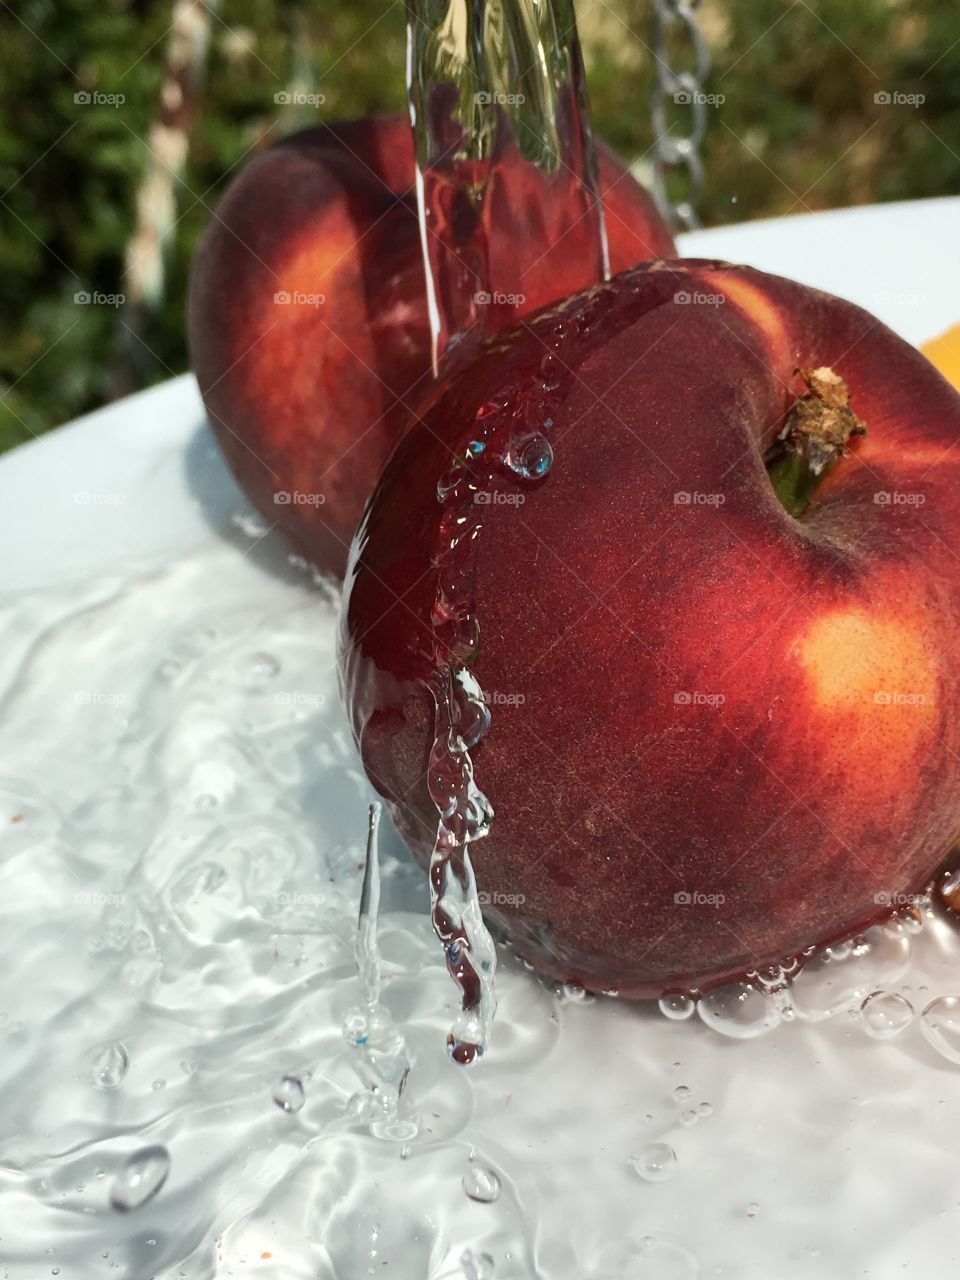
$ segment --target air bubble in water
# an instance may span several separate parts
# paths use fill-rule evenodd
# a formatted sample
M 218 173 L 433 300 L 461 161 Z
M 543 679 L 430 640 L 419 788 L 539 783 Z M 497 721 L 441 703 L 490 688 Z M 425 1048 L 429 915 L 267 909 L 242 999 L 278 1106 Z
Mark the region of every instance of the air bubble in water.
M 638 1156 L 631 1157 L 629 1162 L 633 1168 L 644 1180 L 657 1183 L 665 1181 L 675 1174 L 678 1164 L 677 1157 L 673 1148 L 664 1143 L 654 1143 L 649 1146 Z
M 775 1027 L 780 1022 L 781 1012 L 775 999 L 765 994 L 751 984 L 742 982 L 729 984 L 710 992 L 699 1000 L 697 1008 L 700 1018 L 713 1029 L 727 1036 L 744 1039 L 756 1037 Z
M 865 1031 L 874 1039 L 883 1040 L 891 1039 L 905 1029 L 914 1018 L 915 1011 L 908 999 L 897 993 L 878 990 L 866 997 L 860 1007 L 859 1012 L 860 1021 Z
M 154 1145 L 141 1149 L 133 1154 L 115 1177 L 111 1191 L 110 1207 L 120 1212 L 130 1212 L 140 1208 L 155 1196 L 166 1182 L 170 1169 L 170 1154 L 163 1145 Z
M 472 1164 L 463 1176 L 461 1185 L 465 1193 L 470 1199 L 482 1203 L 494 1203 L 499 1199 L 502 1188 L 500 1178 L 493 1170 L 479 1164 Z
M 695 1011 L 696 1006 L 694 1000 L 688 995 L 677 993 L 664 995 L 659 1001 L 659 1008 L 661 1013 L 669 1019 L 678 1021 L 690 1018 Z
M 511 442 L 504 458 L 505 463 L 514 474 L 523 479 L 540 479 L 549 472 L 553 461 L 553 449 L 546 437 L 542 433 L 534 431 L 523 435 Z
M 960 996 L 942 996 L 931 1001 L 923 1010 L 920 1016 L 920 1028 L 926 1040 L 942 1057 L 955 1064 L 960 1065 Z
M 300 1111 L 305 1103 L 305 1093 L 301 1079 L 295 1076 L 286 1075 L 278 1081 L 273 1090 L 272 1096 L 275 1103 L 281 1110 L 287 1113 L 295 1113 Z
M 129 1065 L 129 1056 L 124 1044 L 117 1042 L 106 1042 L 95 1047 L 88 1056 L 85 1074 L 90 1083 L 99 1089 L 108 1090 L 117 1088 L 125 1078 Z
M 493 1258 L 487 1253 L 476 1254 L 469 1248 L 462 1253 L 460 1260 L 460 1265 L 466 1280 L 490 1280 L 494 1273 L 495 1265 Z

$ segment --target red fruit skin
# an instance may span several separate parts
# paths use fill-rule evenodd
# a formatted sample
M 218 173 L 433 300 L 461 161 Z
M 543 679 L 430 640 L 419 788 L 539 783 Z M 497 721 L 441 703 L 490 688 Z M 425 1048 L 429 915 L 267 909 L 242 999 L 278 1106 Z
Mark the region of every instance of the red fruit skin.
M 686 261 L 638 268 L 595 292 L 615 295 L 601 338 L 582 346 L 568 397 L 555 415 L 550 475 L 533 488 L 504 477 L 494 488 L 524 502 L 488 502 L 477 546 L 476 604 L 481 640 L 473 671 L 493 704 L 492 727 L 472 753 L 478 784 L 496 810 L 490 835 L 470 846 L 487 918 L 527 960 L 552 977 L 634 997 L 707 987 L 859 932 L 937 869 L 960 829 L 960 715 L 956 714 L 960 615 L 960 397 L 920 355 L 867 313 L 834 297 L 747 268 Z M 469 368 L 440 385 L 382 474 L 353 546 L 341 626 L 341 684 L 363 763 L 419 863 L 427 864 L 437 823 L 424 780 L 433 722 L 429 659 L 438 517 L 437 479 L 472 438 L 475 409 L 501 388 L 537 367 L 556 313 L 492 340 Z M 789 516 L 772 491 L 762 458 L 801 387 L 794 370 L 828 364 L 844 378 L 869 434 L 821 485 L 802 520 Z M 676 295 L 724 298 L 720 303 L 675 302 Z
M 303 131 L 270 147 L 244 168 L 218 205 L 194 258 L 188 310 L 188 335 L 192 361 L 213 431 L 240 485 L 271 524 L 277 523 L 310 561 L 323 570 L 342 577 L 351 535 L 382 466 L 430 378 L 430 342 L 419 230 L 412 188 L 414 169 L 410 128 L 403 116 L 352 121 Z M 521 307 L 491 310 L 491 324 L 500 325 L 588 284 L 583 261 L 553 244 L 563 227 L 539 224 L 534 204 L 522 214 L 528 231 L 499 249 L 489 287 L 526 295 Z M 674 251 L 670 235 L 648 196 L 607 150 L 599 151 L 614 271 Z M 325 300 L 275 302 L 276 294 Z

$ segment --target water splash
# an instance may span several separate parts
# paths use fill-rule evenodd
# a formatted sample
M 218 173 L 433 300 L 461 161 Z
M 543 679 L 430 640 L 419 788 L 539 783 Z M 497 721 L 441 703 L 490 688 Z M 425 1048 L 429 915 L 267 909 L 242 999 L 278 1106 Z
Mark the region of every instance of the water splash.
M 347 1040 L 357 1052 L 357 1069 L 365 1087 L 351 1097 L 347 1105 L 348 1112 L 354 1119 L 367 1126 L 374 1136 L 393 1141 L 407 1142 L 416 1136 L 420 1128 L 420 1118 L 404 1095 L 410 1071 L 410 1062 L 404 1037 L 389 1011 L 381 1002 L 382 968 L 378 936 L 381 889 L 379 849 L 379 830 L 382 808 L 378 802 L 369 807 L 367 841 L 354 950 L 363 1003 L 349 1010 L 341 1024 Z
M 566 262 L 581 267 L 558 292 L 569 293 L 609 277 L 609 254 L 603 206 L 598 197 L 597 167 L 576 18 L 571 0 L 517 0 L 499 10 L 456 0 L 438 6 L 430 0 L 407 0 L 408 38 L 407 91 L 416 162 L 416 184 L 435 372 L 445 351 L 473 330 L 479 334 L 505 325 L 524 305 L 523 280 L 530 263 L 515 255 L 534 233 L 541 244 L 564 244 Z

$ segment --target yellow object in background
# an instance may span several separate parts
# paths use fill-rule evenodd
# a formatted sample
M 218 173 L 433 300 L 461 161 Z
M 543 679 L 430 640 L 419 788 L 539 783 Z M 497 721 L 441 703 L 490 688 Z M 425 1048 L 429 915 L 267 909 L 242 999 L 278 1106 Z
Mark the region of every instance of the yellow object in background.
M 921 351 L 950 382 L 960 390 L 960 325 L 956 325 L 938 337 L 921 345 Z

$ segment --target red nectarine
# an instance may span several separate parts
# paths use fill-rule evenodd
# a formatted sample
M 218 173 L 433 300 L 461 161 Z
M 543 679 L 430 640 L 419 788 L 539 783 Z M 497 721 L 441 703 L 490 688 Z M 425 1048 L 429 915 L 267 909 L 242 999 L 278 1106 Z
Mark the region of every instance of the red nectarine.
M 247 165 L 217 207 L 194 261 L 189 310 L 189 338 L 192 360 L 211 424 L 230 465 L 252 501 L 318 567 L 341 576 L 351 538 L 365 501 L 418 396 L 429 382 L 430 351 L 423 263 L 413 189 L 413 149 L 408 121 L 399 115 L 314 128 L 280 141 Z M 487 288 L 519 297 L 518 302 L 490 309 L 491 330 L 590 283 L 583 260 L 563 250 L 563 218 L 544 219 L 542 206 L 532 198 L 513 218 L 525 231 L 498 244 Z M 646 193 L 603 147 L 599 148 L 600 187 L 607 218 L 613 271 L 673 251 L 670 235 Z
M 556 978 L 635 995 L 709 986 L 858 931 L 889 912 L 889 902 L 922 886 L 950 849 L 960 825 L 960 717 L 956 714 L 960 610 L 959 397 L 924 358 L 863 310 L 831 296 L 748 268 L 690 261 L 642 266 L 488 341 L 469 367 L 440 381 L 389 461 L 354 541 L 342 622 L 340 678 L 364 766 L 418 860 L 427 864 L 438 824 L 425 777 L 435 722 L 430 683 L 438 657 L 469 665 L 492 710 L 492 727 L 472 751 L 477 781 L 497 813 L 488 835 L 470 846 L 486 916 L 526 959 Z M 866 422 L 867 434 L 845 442 L 799 518 L 778 500 L 765 463 L 818 405 Z M 457 540 L 469 543 L 459 599 L 438 596 L 438 575 Z M 546 430 L 557 457 L 536 444 L 537 467 L 504 464 L 506 443 Z M 452 511 L 438 497 L 438 479 L 458 473 L 477 508 Z

